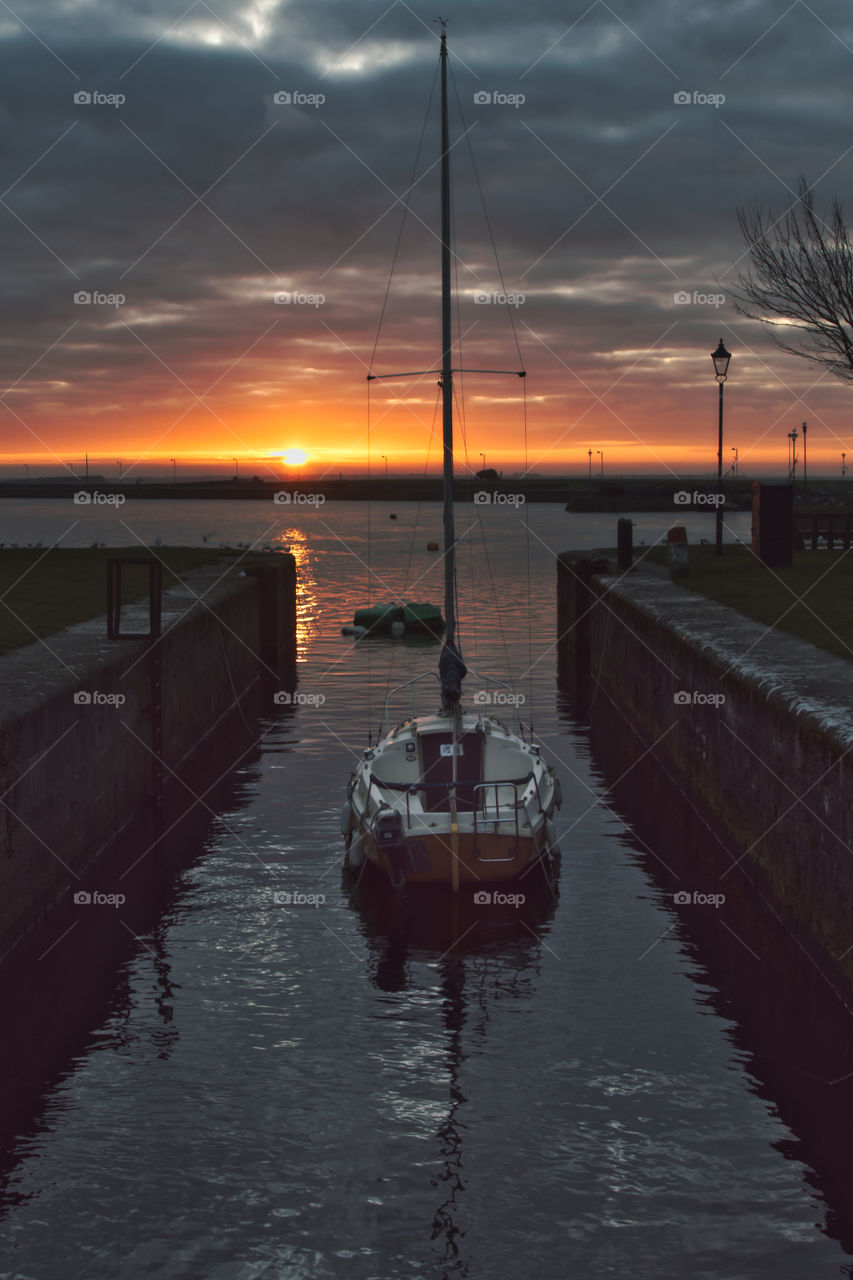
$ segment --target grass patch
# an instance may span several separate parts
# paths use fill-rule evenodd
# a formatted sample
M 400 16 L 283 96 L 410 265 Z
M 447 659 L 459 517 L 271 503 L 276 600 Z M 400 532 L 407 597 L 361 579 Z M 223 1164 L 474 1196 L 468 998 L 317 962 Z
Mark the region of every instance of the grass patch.
M 107 590 L 107 558 L 119 556 L 145 556 L 143 548 L 18 549 L 2 548 L 0 552 L 0 653 L 5 653 L 106 612 Z M 163 589 L 171 586 L 188 571 L 221 558 L 223 551 L 191 548 L 157 548 L 157 557 L 163 561 Z M 131 576 L 125 571 L 122 596 L 127 602 L 147 597 L 147 575 Z
M 853 659 L 853 551 L 795 552 L 791 568 L 769 570 L 755 561 L 748 547 L 726 544 L 720 557 L 715 555 L 713 546 L 689 546 L 689 574 L 678 580 L 684 587 L 730 607 L 766 626 L 792 634 L 849 661 Z M 662 565 L 668 564 L 665 547 L 654 547 L 648 554 L 648 559 Z

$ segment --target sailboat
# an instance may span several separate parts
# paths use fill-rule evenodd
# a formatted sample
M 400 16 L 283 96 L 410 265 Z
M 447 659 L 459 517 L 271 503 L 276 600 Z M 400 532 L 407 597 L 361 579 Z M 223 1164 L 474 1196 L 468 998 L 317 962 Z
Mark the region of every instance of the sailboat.
M 410 885 L 441 885 L 457 894 L 462 886 L 481 886 L 515 880 L 557 848 L 554 815 L 561 802 L 559 782 L 534 741 L 485 711 L 488 703 L 479 702 L 469 710 L 463 706 L 462 683 L 468 672 L 456 639 L 455 538 L 453 504 L 453 383 L 454 373 L 511 371 L 454 369 L 451 284 L 449 135 L 446 25 L 441 19 L 441 305 L 442 357 L 440 375 L 443 434 L 444 636 L 437 672 L 428 672 L 406 685 L 437 678 L 440 688 L 440 707 L 434 713 L 412 716 L 391 728 L 388 708 L 395 689 L 386 700 L 386 734 L 376 746 L 366 750 L 350 778 L 341 823 L 350 868 L 376 867 L 398 888 Z M 503 698 L 512 706 L 511 689 L 500 682 L 480 675 L 487 688 L 504 689 Z M 369 375 L 369 377 L 413 377 L 409 374 Z

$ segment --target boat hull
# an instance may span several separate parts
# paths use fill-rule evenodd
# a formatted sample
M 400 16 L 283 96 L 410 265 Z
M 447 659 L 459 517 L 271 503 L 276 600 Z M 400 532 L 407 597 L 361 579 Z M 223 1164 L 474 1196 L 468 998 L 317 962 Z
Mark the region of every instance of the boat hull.
M 501 884 L 518 879 L 550 851 L 544 831 L 539 837 L 466 832 L 459 832 L 454 843 L 452 833 L 448 831 L 406 840 L 390 848 L 379 848 L 369 832 L 357 825 L 352 833 L 348 857 L 350 865 L 357 867 L 367 861 L 386 875 L 393 883 L 452 886 L 455 882 L 461 887 Z M 458 872 L 454 878 L 454 861 Z

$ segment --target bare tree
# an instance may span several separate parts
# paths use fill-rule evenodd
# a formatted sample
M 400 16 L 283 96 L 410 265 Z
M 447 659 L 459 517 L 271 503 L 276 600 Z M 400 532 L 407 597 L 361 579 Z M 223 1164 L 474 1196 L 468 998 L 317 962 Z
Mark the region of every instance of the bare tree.
M 734 293 L 736 308 L 741 314 L 765 324 L 774 343 L 783 350 L 820 364 L 842 380 L 853 381 L 853 250 L 844 221 L 842 205 L 834 198 L 826 220 L 815 210 L 813 194 L 804 177 L 799 179 L 797 199 L 785 212 L 777 216 L 756 203 L 736 215 L 747 245 L 751 270 L 738 276 L 739 290 Z

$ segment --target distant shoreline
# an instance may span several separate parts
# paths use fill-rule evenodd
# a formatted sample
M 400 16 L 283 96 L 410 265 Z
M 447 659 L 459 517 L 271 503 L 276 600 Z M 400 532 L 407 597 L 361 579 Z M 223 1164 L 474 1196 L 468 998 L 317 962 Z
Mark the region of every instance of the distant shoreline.
M 441 478 L 391 477 L 269 480 L 245 479 L 163 482 L 117 482 L 90 475 L 88 479 L 15 481 L 0 482 L 0 499 L 61 498 L 73 502 L 76 494 L 85 493 L 93 504 L 106 504 L 118 494 L 127 502 L 135 499 L 172 500 L 275 501 L 275 494 L 285 494 L 275 505 L 292 509 L 320 505 L 326 501 L 415 502 L 439 502 L 443 499 Z M 696 490 L 704 495 L 716 492 L 716 480 L 708 477 L 650 478 L 638 477 L 590 478 L 569 477 L 485 478 L 468 476 L 455 479 L 454 501 L 513 507 L 529 502 L 559 503 L 571 512 L 680 511 L 684 501 L 675 495 Z M 853 507 L 853 484 L 842 479 L 816 479 L 809 483 L 808 504 Z M 724 480 L 722 488 L 728 510 L 751 509 L 753 477 Z M 797 505 L 803 505 L 804 493 L 799 482 L 795 489 Z M 781 484 L 775 476 L 761 483 Z

